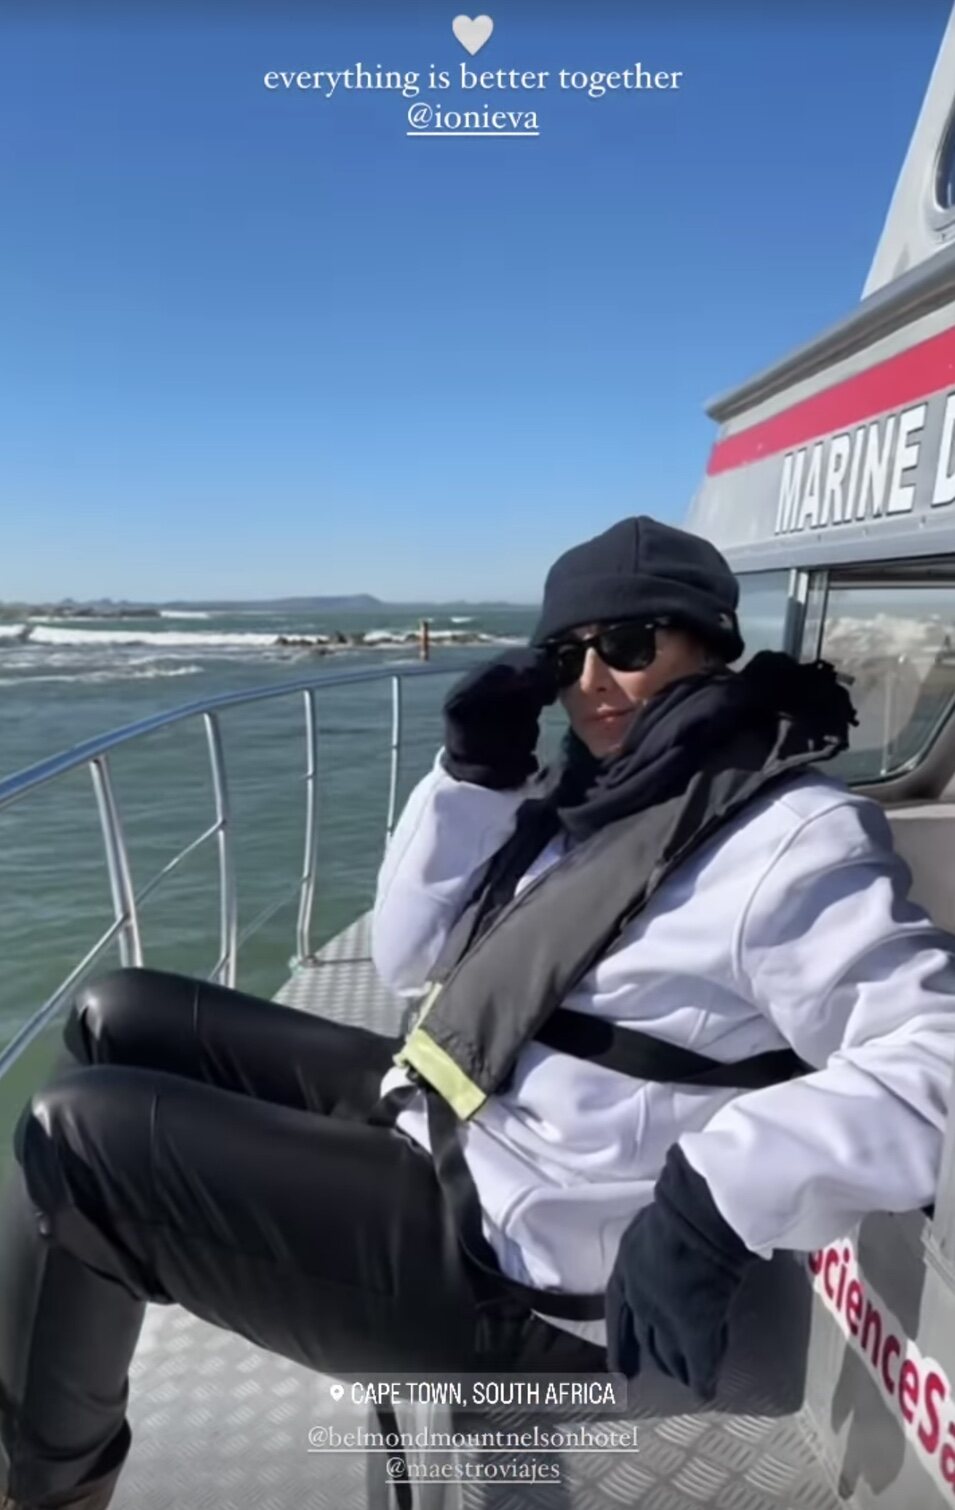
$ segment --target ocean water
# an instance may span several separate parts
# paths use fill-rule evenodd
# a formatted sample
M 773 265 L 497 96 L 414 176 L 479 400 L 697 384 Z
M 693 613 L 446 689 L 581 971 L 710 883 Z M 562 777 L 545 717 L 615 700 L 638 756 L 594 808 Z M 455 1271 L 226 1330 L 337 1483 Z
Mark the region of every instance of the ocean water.
M 504 643 L 525 640 L 534 618 L 533 609 L 460 610 L 452 616 L 414 606 L 396 611 L 282 615 L 267 611 L 185 613 L 152 618 L 0 625 L 0 775 L 5 776 L 102 733 L 210 695 L 265 687 L 362 668 L 419 665 L 414 635 L 421 616 L 430 617 L 433 636 L 432 664 L 457 674 Z M 113 918 L 92 780 L 85 769 L 51 783 L 0 813 L 0 1044 L 51 995 Z M 294 951 L 298 884 L 303 864 L 306 748 L 303 699 L 298 695 L 226 711 L 220 718 L 234 820 L 232 832 L 238 880 L 240 933 L 285 894 L 282 908 L 239 950 L 239 986 L 269 996 L 285 980 Z M 316 948 L 369 905 L 383 848 L 388 798 L 391 686 L 388 679 L 371 685 L 328 687 L 319 693 L 319 818 L 318 885 L 311 942 Z M 139 891 L 214 820 L 213 792 L 202 719 L 152 735 L 110 755 L 110 766 L 129 852 L 134 888 Z M 146 964 L 207 975 L 218 959 L 218 875 L 214 840 L 194 852 L 143 904 L 141 919 Z M 439 676 L 406 682 L 400 798 L 428 768 L 440 743 L 440 706 L 450 678 Z M 281 646 L 278 637 L 316 641 L 338 633 L 363 643 L 320 655 L 317 646 Z M 449 637 L 465 631 L 482 637 L 479 645 L 455 645 Z M 119 963 L 114 945 L 95 969 Z

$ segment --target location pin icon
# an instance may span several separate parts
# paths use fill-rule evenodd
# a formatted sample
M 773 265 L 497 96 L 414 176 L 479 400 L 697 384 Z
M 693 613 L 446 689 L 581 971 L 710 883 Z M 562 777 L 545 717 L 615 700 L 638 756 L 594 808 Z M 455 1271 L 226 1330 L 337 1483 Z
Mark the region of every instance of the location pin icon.
M 330 1390 L 330 1394 L 333 1400 L 339 1401 L 344 1397 L 345 1389 L 343 1385 L 339 1383 L 331 1384 Z

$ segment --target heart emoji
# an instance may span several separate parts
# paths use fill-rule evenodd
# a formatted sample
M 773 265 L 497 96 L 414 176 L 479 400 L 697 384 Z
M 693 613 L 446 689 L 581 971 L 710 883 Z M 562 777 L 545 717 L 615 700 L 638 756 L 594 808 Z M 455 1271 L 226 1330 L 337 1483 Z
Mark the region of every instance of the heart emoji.
M 332 1398 L 337 1401 L 341 1400 L 344 1396 L 345 1392 L 344 1386 L 338 1383 L 331 1385 L 329 1392 Z
M 493 21 L 488 15 L 481 15 L 472 19 L 465 15 L 459 15 L 452 21 L 452 30 L 455 37 L 464 48 L 473 56 L 487 43 L 493 31 L 494 25 Z

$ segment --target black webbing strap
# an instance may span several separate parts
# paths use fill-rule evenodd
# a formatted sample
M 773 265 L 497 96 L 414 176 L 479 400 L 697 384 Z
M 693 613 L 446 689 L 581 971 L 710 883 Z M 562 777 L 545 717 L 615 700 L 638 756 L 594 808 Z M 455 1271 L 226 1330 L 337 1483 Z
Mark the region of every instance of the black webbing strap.
M 770 1050 L 740 1061 L 723 1063 L 632 1029 L 561 1007 L 538 1030 L 534 1038 L 547 1046 L 642 1080 L 754 1090 L 787 1080 L 812 1069 L 790 1049 Z M 513 1298 L 544 1315 L 575 1321 L 593 1321 L 604 1317 L 604 1294 L 576 1294 L 539 1289 L 510 1278 L 502 1271 L 496 1254 L 484 1235 L 482 1207 L 459 1138 L 459 1120 L 451 1107 L 437 1092 L 422 1082 L 396 1088 L 380 1101 L 369 1119 L 378 1125 L 393 1126 L 398 1113 L 421 1089 L 425 1095 L 432 1157 L 436 1176 L 456 1229 L 460 1245 L 472 1264 Z
M 567 1008 L 558 1008 L 535 1032 L 534 1039 L 554 1049 L 636 1078 L 648 1081 L 750 1090 L 764 1088 L 808 1072 L 811 1068 L 790 1048 L 766 1051 L 739 1061 L 721 1062 L 646 1034 L 637 1029 L 620 1027 L 604 1019 Z
M 420 1091 L 425 1095 L 432 1160 L 437 1180 L 455 1228 L 459 1243 L 469 1261 L 498 1288 L 533 1310 L 570 1320 L 596 1320 L 604 1317 L 604 1294 L 581 1295 L 538 1289 L 511 1278 L 501 1268 L 496 1254 L 484 1235 L 482 1210 L 475 1185 L 461 1147 L 457 1116 L 439 1094 L 422 1082 L 397 1087 L 380 1099 L 367 1119 L 371 1125 L 393 1127 L 399 1113 Z
M 464 1155 L 459 1136 L 457 1115 L 440 1095 L 429 1087 L 424 1087 L 432 1156 L 438 1181 L 455 1223 L 460 1244 L 470 1261 L 511 1296 L 545 1315 L 580 1321 L 602 1319 L 605 1311 L 604 1293 L 584 1295 L 538 1289 L 511 1278 L 503 1273 L 496 1254 L 484 1235 L 482 1212 L 476 1188 Z

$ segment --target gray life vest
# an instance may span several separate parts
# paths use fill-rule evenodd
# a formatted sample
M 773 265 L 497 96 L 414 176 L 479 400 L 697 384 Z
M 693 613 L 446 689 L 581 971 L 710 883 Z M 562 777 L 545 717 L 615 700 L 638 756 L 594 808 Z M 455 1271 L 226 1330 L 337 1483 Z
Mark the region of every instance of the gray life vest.
M 415 1022 L 395 1060 L 438 1093 L 461 1121 L 471 1118 L 508 1081 L 523 1045 L 534 1039 L 586 1058 L 601 1058 L 582 1040 L 614 1029 L 563 1008 L 561 1003 L 647 904 L 665 878 L 757 796 L 837 751 L 833 748 L 788 750 L 793 726 L 783 718 L 770 755 L 755 766 L 756 740 L 744 733 L 721 758 L 718 768 L 701 770 L 682 793 L 634 815 L 618 819 L 589 837 L 510 900 L 482 933 L 479 926 L 488 888 L 482 887 L 452 929 Z M 607 1065 L 651 1079 L 668 1079 L 751 1088 L 785 1079 L 807 1068 L 788 1050 L 727 1066 L 656 1041 L 628 1026 L 614 1031 L 617 1041 L 639 1046 L 631 1057 L 632 1069 L 608 1054 Z

